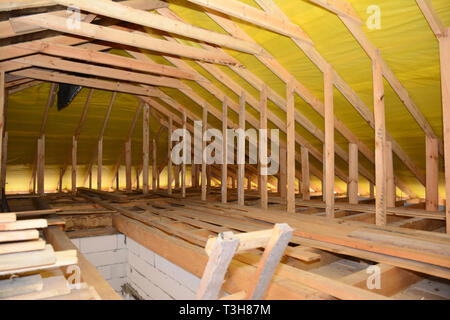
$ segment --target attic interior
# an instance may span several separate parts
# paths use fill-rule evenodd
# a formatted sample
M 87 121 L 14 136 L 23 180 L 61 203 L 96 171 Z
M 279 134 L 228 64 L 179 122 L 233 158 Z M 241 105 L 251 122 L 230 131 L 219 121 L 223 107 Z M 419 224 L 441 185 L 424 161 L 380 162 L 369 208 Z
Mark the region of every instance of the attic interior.
M 20 0 L 0 2 L 0 179 L 2 210 L 0 214 L 0 299 L 15 300 L 379 300 L 450 300 L 450 208 L 446 208 L 446 195 L 450 193 L 450 4 L 449 0 L 95 0 Z

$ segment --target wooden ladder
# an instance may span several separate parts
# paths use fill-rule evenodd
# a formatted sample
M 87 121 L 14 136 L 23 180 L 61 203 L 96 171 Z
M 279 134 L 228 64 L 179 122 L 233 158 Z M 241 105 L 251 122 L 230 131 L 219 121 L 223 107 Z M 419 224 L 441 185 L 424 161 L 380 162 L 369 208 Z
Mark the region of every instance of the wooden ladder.
M 287 224 L 276 224 L 273 229 L 245 233 L 235 234 L 228 232 L 221 233 L 215 238 L 210 238 L 207 242 L 205 249 L 209 257 L 208 263 L 204 271 L 196 297 L 197 300 L 214 300 L 218 299 L 221 288 L 230 263 L 235 254 L 245 251 L 263 247 L 265 248 L 264 252 L 260 260 L 255 274 L 250 282 L 250 288 L 222 298 L 239 300 L 243 299 L 250 300 L 261 300 L 263 297 L 269 285 L 276 267 L 280 261 L 289 242 L 293 233 L 293 229 Z

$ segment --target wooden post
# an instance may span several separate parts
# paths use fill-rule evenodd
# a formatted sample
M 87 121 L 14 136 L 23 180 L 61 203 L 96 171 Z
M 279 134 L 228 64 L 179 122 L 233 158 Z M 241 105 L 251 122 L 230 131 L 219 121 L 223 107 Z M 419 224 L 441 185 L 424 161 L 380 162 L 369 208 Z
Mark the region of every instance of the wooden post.
M 443 128 L 444 144 L 445 179 L 446 189 L 446 230 L 447 234 L 450 234 L 450 28 L 447 28 L 445 34 L 438 38 L 440 45 L 440 55 L 441 75 L 442 97 Z
M 62 192 L 62 188 L 63 174 L 63 168 L 60 168 L 59 184 L 58 190 L 60 191 L 58 192 Z
M 221 199 L 222 203 L 227 203 L 227 165 L 228 161 L 227 156 L 228 151 L 227 140 L 227 120 L 228 114 L 227 110 L 228 108 L 226 98 L 225 96 L 223 101 L 222 120 L 222 135 L 223 133 L 222 142 L 222 157 L 223 162 L 222 166 L 222 170 L 221 193 Z
M 374 102 L 375 137 L 375 148 L 376 198 L 376 225 L 382 226 L 386 226 L 386 210 L 387 206 L 386 197 L 387 190 L 386 175 L 386 159 L 385 155 L 386 147 L 385 148 L 386 140 L 385 115 L 384 96 L 384 87 L 380 53 L 378 49 L 375 53 L 373 60 L 373 80 Z
M 238 171 L 238 178 L 237 182 L 238 186 L 238 205 L 242 207 L 245 203 L 244 185 L 245 173 L 245 114 L 246 110 L 245 108 L 246 100 L 245 93 L 244 90 L 241 94 L 239 101 L 240 106 L 239 113 L 239 129 L 242 130 L 241 134 L 239 135 L 238 142 L 237 155 Z
M 37 193 L 42 196 L 45 192 L 44 188 L 45 166 L 45 135 L 42 135 L 40 139 L 38 139 L 38 147 L 37 152 L 38 150 L 37 165 Z
M 439 152 L 438 141 L 437 139 L 426 136 L 426 210 L 431 211 L 438 211 L 439 192 L 438 194 L 439 172 L 439 168 L 438 164 L 439 158 Z
M 331 65 L 327 64 L 326 70 L 324 74 L 324 85 L 325 129 L 325 153 L 324 157 L 325 163 L 325 175 L 326 201 L 326 214 L 328 218 L 335 218 L 334 207 L 334 184 L 335 170 L 334 147 L 334 114 L 333 91 L 333 77 Z
M 252 180 L 250 174 L 247 178 L 247 190 L 250 191 L 251 191 L 252 187 Z
M 119 171 L 116 176 L 116 190 L 119 191 L 120 184 L 119 183 Z
M 145 103 L 144 107 L 143 118 L 143 166 L 142 170 L 143 180 L 143 194 L 148 194 L 149 188 L 148 181 L 149 183 L 149 171 L 148 173 L 149 167 L 149 116 L 150 112 L 149 105 Z
M 391 141 L 386 141 L 386 149 L 385 153 L 386 165 L 386 196 L 387 194 L 386 203 L 387 207 L 395 207 L 396 197 L 396 193 L 394 176 L 393 161 L 392 150 L 392 146 Z
M 268 139 L 267 126 L 267 86 L 264 84 L 261 90 L 260 95 L 260 130 L 261 128 L 260 137 L 260 143 L 259 148 L 260 152 L 259 157 L 259 173 L 258 171 L 259 178 L 258 183 L 258 187 L 260 194 L 260 207 L 263 209 L 267 209 L 268 207 L 267 174 L 261 174 L 261 170 L 263 170 L 263 168 L 267 168 L 267 165 L 262 163 L 261 160 L 262 157 L 266 158 L 268 154 L 267 151 L 268 148 L 267 143 Z M 265 141 L 261 140 L 261 134 L 266 134 L 266 138 Z M 263 146 L 263 142 L 265 143 Z
M 211 166 L 207 166 L 207 192 L 209 193 L 211 189 Z
M 326 173 L 325 175 L 326 171 L 326 146 L 327 145 L 323 144 L 323 151 L 322 172 L 322 182 L 321 180 L 322 188 L 322 201 L 325 202 L 326 202 Z
M 2 159 L 1 174 L 1 186 L 0 193 L 2 189 L 5 190 L 6 186 L 6 175 L 7 169 L 6 171 L 7 157 L 8 135 L 8 132 L 5 132 L 4 134 L 3 141 L 1 159 Z M 0 197 L 1 199 L 1 195 Z
M 280 173 L 279 171 L 278 186 L 278 191 L 280 194 L 281 202 L 285 204 L 286 203 L 287 193 L 287 171 L 286 167 L 287 163 L 287 151 L 285 148 L 281 147 L 280 146 L 279 163 L 280 161 L 279 166 Z
M 286 95 L 287 121 L 286 119 L 287 143 L 287 213 L 295 213 L 295 146 L 295 116 L 294 111 L 295 107 L 294 94 L 294 78 L 290 77 L 287 82 Z
M 126 188 L 127 192 L 131 192 L 132 190 L 132 176 L 131 178 L 132 172 L 132 162 L 131 143 L 131 138 L 126 141 L 125 146 L 125 155 L 126 175 Z M 118 176 L 118 171 L 117 174 Z
M 206 146 L 206 142 L 204 138 L 206 130 L 207 130 L 207 118 L 208 114 L 207 105 L 203 105 L 202 126 L 202 164 L 201 185 L 201 200 L 206 201 L 207 189 L 207 169 L 205 152 Z
M 186 155 L 187 147 L 187 140 L 186 142 L 187 137 L 185 135 L 187 134 L 186 130 L 187 124 L 187 117 L 186 112 L 187 111 L 183 110 L 182 119 L 182 128 L 184 133 L 183 140 L 184 147 L 183 150 L 183 160 L 181 166 L 181 185 L 182 197 L 185 198 L 186 196 L 186 167 L 187 153 Z
M 309 152 L 307 148 L 303 146 L 301 147 L 302 169 L 302 178 L 301 191 L 303 200 L 310 200 L 310 182 L 309 161 Z
M 179 189 L 180 187 L 180 165 L 175 165 L 175 189 Z
M 370 192 L 369 190 L 370 194 L 370 198 L 373 199 L 375 196 L 374 188 L 374 184 L 371 182 L 369 182 L 369 186 Z
M 5 73 L 4 71 L 0 71 L 0 137 L 3 137 L 3 135 L 5 124 L 5 106 L 7 99 L 7 93 L 5 90 Z M 0 139 L 0 152 L 3 152 L 3 139 Z M 0 163 L 0 172 L 3 172 L 3 164 L 1 160 Z M 0 189 L 0 199 L 2 196 L 2 189 Z M 2 184 L 1 186 L 0 184 L 0 188 L 3 188 Z M 1 155 L 0 159 L 2 159 Z
M 72 147 L 72 189 L 72 193 L 74 196 L 77 192 L 76 182 L 77 178 L 77 141 L 75 136 L 73 136 Z
M 90 169 L 89 174 L 89 189 L 92 189 L 92 169 Z M 61 187 L 62 185 L 62 173 L 61 175 Z
M 358 145 L 353 143 L 349 143 L 349 171 L 348 190 L 349 204 L 358 204 L 358 181 L 359 177 L 358 172 Z
M 171 138 L 172 134 L 173 120 L 171 116 L 168 119 L 168 172 L 167 176 L 168 180 L 168 194 L 171 195 L 172 193 L 172 142 Z
M 97 190 L 102 190 L 102 165 L 103 145 L 103 138 L 100 138 L 98 141 L 97 156 L 98 156 L 97 165 Z
M 157 167 L 156 169 L 157 163 L 157 150 L 156 139 L 153 139 L 152 142 L 152 190 L 155 191 L 157 190 Z

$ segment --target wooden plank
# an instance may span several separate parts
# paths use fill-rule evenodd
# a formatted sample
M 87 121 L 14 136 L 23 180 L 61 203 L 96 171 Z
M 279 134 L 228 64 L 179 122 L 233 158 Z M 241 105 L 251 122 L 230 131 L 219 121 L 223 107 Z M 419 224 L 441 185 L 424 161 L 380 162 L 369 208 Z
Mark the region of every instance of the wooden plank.
M 0 213 L 0 223 L 9 222 L 17 221 L 16 220 L 16 214 L 14 213 Z
M 267 230 L 256 231 L 250 232 L 233 234 L 231 238 L 239 240 L 239 244 L 235 251 L 236 253 L 240 253 L 251 250 L 265 247 L 269 241 L 273 231 L 271 228 Z M 214 249 L 215 244 L 220 237 L 218 238 L 209 238 L 205 246 L 205 250 L 210 257 Z
M 396 192 L 394 174 L 393 162 L 392 149 L 392 145 L 390 141 L 386 141 L 386 146 L 385 144 L 386 152 L 385 150 L 386 170 L 386 193 L 387 197 L 386 202 L 387 207 L 395 207 L 396 197 Z
M 8 298 L 5 300 L 36 300 L 43 299 L 69 294 L 71 290 L 70 289 L 67 280 L 61 275 L 55 276 L 44 278 L 42 279 L 43 285 L 42 290 L 26 294 L 14 296 Z
M 310 182 L 309 157 L 309 153 L 308 149 L 302 146 L 301 148 L 302 166 L 302 174 L 301 191 L 303 200 L 310 200 Z
M 245 203 L 244 187 L 245 171 L 245 115 L 246 111 L 245 107 L 246 103 L 246 95 L 243 91 L 240 96 L 239 102 L 240 106 L 239 115 L 239 129 L 243 131 L 239 134 L 238 141 L 238 147 L 237 151 L 238 153 L 237 157 L 238 165 L 238 191 L 237 189 L 238 197 L 238 205 L 243 206 Z
M 295 145 L 295 121 L 294 112 L 295 108 L 294 93 L 294 79 L 292 76 L 288 81 L 286 85 L 286 106 L 287 110 L 286 117 L 287 145 L 286 148 L 287 153 L 286 157 L 287 175 L 287 199 L 286 197 L 287 205 L 287 213 L 295 213 Z M 282 187 L 284 188 L 284 184 Z
M 328 218 L 335 218 L 334 207 L 334 180 L 335 176 L 334 143 L 334 107 L 333 96 L 332 67 L 328 63 L 324 76 L 324 82 L 325 128 L 325 171 L 326 205 L 326 214 Z
M 438 190 L 439 184 L 439 159 L 438 140 L 430 137 L 426 136 L 426 211 L 438 211 L 439 199 L 439 194 Z
M 281 203 L 286 204 L 287 198 L 287 152 L 286 148 L 280 146 L 279 153 L 280 151 L 279 158 L 279 171 L 278 184 L 277 188 L 280 195 L 280 197 Z
M 385 118 L 384 95 L 384 89 L 383 76 L 381 66 L 381 57 L 378 50 L 373 60 L 372 59 L 373 77 L 374 105 L 375 131 L 375 152 L 376 192 L 376 224 L 382 226 L 386 225 L 387 194 L 386 163 L 386 135 Z
M 128 139 L 125 144 L 125 157 L 126 177 L 126 188 L 127 192 L 131 192 L 132 188 L 131 173 L 132 175 L 132 162 L 131 143 L 131 139 Z
M 82 255 L 68 238 L 63 231 L 56 227 L 49 227 L 45 232 L 46 239 L 54 246 L 56 250 L 76 250 L 78 258 L 78 266 L 80 267 L 80 271 L 81 280 L 85 282 L 94 287 L 102 299 L 109 300 L 121 300 L 120 296 L 116 293 L 112 287 L 108 284 L 93 265 Z
M 40 250 L 28 252 L 12 253 L 8 254 L 0 255 L 0 272 L 4 272 L 6 271 L 20 269 L 36 267 L 46 265 L 50 265 L 56 263 L 56 258 L 52 246 L 47 245 L 45 250 Z
M 228 175 L 227 171 L 228 161 L 228 139 L 227 134 L 228 112 L 228 108 L 227 99 L 226 96 L 223 100 L 222 109 L 222 136 L 223 134 L 222 141 L 222 166 L 221 189 L 221 203 L 227 203 L 227 183 Z
M 445 36 L 446 32 L 446 28 L 443 22 L 435 10 L 430 0 L 416 0 L 417 3 L 422 12 L 435 35 L 438 37 Z
M 143 181 L 143 194 L 148 194 L 149 188 L 149 184 L 148 186 L 149 180 L 149 128 L 149 124 L 150 108 L 148 104 L 144 104 L 143 119 L 143 165 L 142 169 Z
M 25 220 L 20 220 L 12 222 L 10 222 L 0 223 L 0 231 L 7 231 L 22 230 L 40 228 L 46 228 L 47 226 L 47 220 L 45 219 L 27 219 Z
M 239 244 L 239 239 L 234 238 L 232 232 L 227 232 L 218 237 L 212 246 L 208 262 L 205 268 L 195 299 L 198 300 L 214 300 L 218 299 L 229 265 L 235 253 L 236 249 Z
M 208 124 L 208 112 L 207 105 L 203 105 L 202 124 L 202 138 L 203 136 L 202 143 L 202 162 L 201 169 L 202 167 L 201 180 L 201 200 L 206 201 L 207 193 L 207 179 L 206 148 L 206 140 L 204 139 Z
M 358 144 L 349 143 L 349 173 L 348 190 L 349 204 L 358 204 L 358 182 L 359 178 L 358 169 Z
M 43 135 L 37 142 L 37 191 L 39 195 L 44 195 L 45 191 L 44 189 L 45 167 L 45 136 Z
M 286 249 L 285 254 L 290 257 L 300 260 L 300 261 L 309 262 L 317 261 L 321 259 L 321 255 L 317 253 L 312 251 L 311 248 L 301 246 L 293 247 L 287 246 Z
M 447 36 L 439 38 L 440 50 L 441 77 L 442 97 L 443 131 L 444 140 L 445 174 L 446 193 L 446 197 L 448 200 L 450 193 L 450 87 L 450 28 L 447 28 Z M 450 207 L 447 200 L 446 210 L 446 230 L 447 234 L 450 234 Z
M 24 252 L 28 251 L 41 250 L 45 249 L 45 241 L 44 241 L 40 239 L 36 240 L 17 242 L 0 244 L 0 254 L 5 254 L 19 252 Z
M 173 129 L 173 121 L 172 117 L 169 117 L 168 120 L 168 170 L 167 178 L 168 194 L 171 195 L 172 193 L 172 181 L 173 183 L 172 174 L 172 140 L 171 140 Z
M 43 289 L 43 283 L 41 275 L 37 274 L 38 275 L 32 275 L 28 276 L 11 278 L 11 279 L 0 280 L 0 299 L 3 299 L 14 296 L 27 294 L 32 292 L 39 291 Z
M 252 279 L 251 284 L 248 290 L 247 297 L 248 300 L 261 300 L 264 296 L 267 289 L 271 281 L 276 268 L 277 267 L 292 236 L 294 230 L 286 224 L 276 224 L 273 229 L 271 235 L 260 260 L 257 268 L 255 277 Z
M 72 188 L 72 194 L 74 194 L 75 195 L 77 191 L 77 149 L 78 141 L 77 141 L 75 136 L 74 135 L 72 142 Z
M 74 29 L 67 26 L 65 18 L 52 15 L 51 20 L 47 15 L 38 14 L 13 19 L 15 21 L 37 26 L 48 29 L 71 34 L 83 36 L 100 40 L 127 45 L 144 49 L 182 56 L 194 59 L 199 59 L 213 63 L 229 65 L 237 65 L 235 60 L 216 53 L 212 53 L 205 50 L 190 46 L 173 43 L 154 38 L 147 34 L 142 32 L 135 32 L 131 33 L 117 28 L 99 26 L 90 24 L 85 22 L 80 22 L 80 28 Z
M 157 172 L 157 148 L 156 139 L 153 139 L 152 142 L 152 191 L 157 191 L 157 175 L 159 178 L 159 174 Z
M 259 157 L 259 170 L 258 174 L 259 178 L 258 183 L 258 187 L 260 194 L 260 208 L 266 210 L 268 207 L 268 197 L 267 172 L 268 144 L 267 119 L 267 87 L 264 83 L 260 91 L 260 100 L 259 104 L 260 112 L 260 134 Z

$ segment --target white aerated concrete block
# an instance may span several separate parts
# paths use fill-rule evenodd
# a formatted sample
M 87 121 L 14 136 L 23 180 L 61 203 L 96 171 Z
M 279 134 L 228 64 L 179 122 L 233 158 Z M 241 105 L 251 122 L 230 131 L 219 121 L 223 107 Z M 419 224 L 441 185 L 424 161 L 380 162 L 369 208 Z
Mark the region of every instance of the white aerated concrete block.
M 78 238 L 73 238 L 71 239 L 70 239 L 73 244 L 79 249 L 80 245 L 80 239 Z
M 109 265 L 105 265 L 107 266 L 103 266 L 97 267 L 97 269 L 102 276 L 105 280 L 109 280 L 112 279 L 111 268 L 113 266 Z
M 113 279 L 117 278 L 121 278 L 126 277 L 127 271 L 126 273 L 126 268 L 127 264 L 125 263 L 121 263 L 119 264 L 115 264 L 110 266 L 111 278 Z
M 139 250 L 139 255 L 144 261 L 153 266 L 155 265 L 155 256 L 157 255 L 143 246 L 140 245 Z
M 170 277 L 174 279 L 192 291 L 197 292 L 201 279 L 189 272 L 173 263 L 162 257 L 154 253 L 155 259 L 155 267 Z
M 139 249 L 140 245 L 135 241 L 132 239 L 128 237 L 127 236 L 126 242 L 127 248 L 129 251 L 130 252 L 134 253 L 134 254 L 139 256 Z
M 127 239 L 125 235 L 121 234 L 117 234 L 117 249 L 123 249 L 127 248 L 127 244 L 126 243 Z
M 172 300 L 174 299 L 158 287 L 156 286 L 143 275 L 136 270 L 131 267 L 131 268 L 128 280 L 132 285 L 142 296 L 146 298 L 150 298 L 156 300 Z
M 90 253 L 86 253 L 85 255 L 88 260 L 96 267 L 110 265 L 114 264 L 125 263 L 127 260 L 127 250 L 125 249 L 118 249 L 120 250 L 107 251 Z
M 117 249 L 117 235 L 108 235 L 104 236 L 100 236 L 92 237 L 80 238 L 80 246 L 79 248 L 82 253 L 91 253 L 95 252 L 108 251 Z

